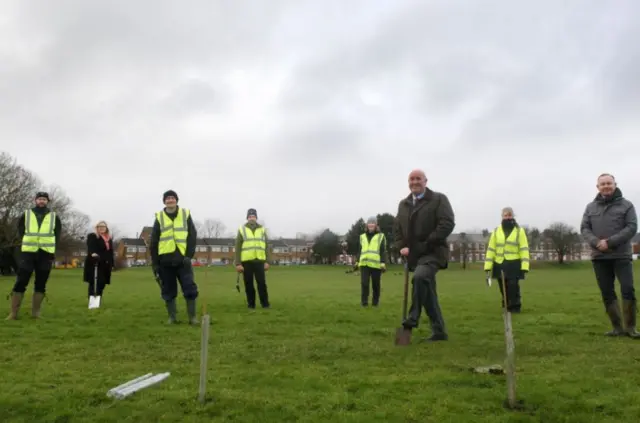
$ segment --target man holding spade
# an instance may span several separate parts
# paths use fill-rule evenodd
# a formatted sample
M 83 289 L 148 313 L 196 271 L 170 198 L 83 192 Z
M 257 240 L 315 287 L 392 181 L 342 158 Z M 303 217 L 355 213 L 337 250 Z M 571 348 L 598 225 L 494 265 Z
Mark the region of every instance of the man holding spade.
M 447 268 L 449 251 L 447 237 L 452 233 L 455 226 L 455 214 L 446 195 L 426 188 L 427 178 L 423 170 L 413 170 L 409 175 L 408 181 L 411 193 L 399 203 L 395 224 L 394 244 L 407 263 L 407 271 L 413 271 L 412 286 L 412 300 L 409 314 L 402 324 L 405 330 L 410 331 L 418 327 L 423 306 L 431 322 L 432 336 L 425 341 L 441 341 L 449 339 L 439 304 L 436 288 L 436 275 L 439 270 Z
M 267 235 L 264 227 L 257 222 L 257 211 L 252 208 L 247 211 L 247 222 L 238 229 L 235 248 L 235 261 L 236 271 L 243 274 L 245 291 L 248 309 L 256 309 L 256 290 L 254 287 L 254 277 L 257 284 L 258 295 L 262 308 L 270 308 L 269 297 L 266 282 L 266 272 L 269 268 L 269 262 L 270 256 L 267 244 Z
M 161 294 L 166 306 L 169 317 L 168 323 L 172 324 L 177 323 L 177 310 L 176 301 L 179 281 L 186 303 L 190 325 L 199 325 L 196 315 L 196 300 L 198 296 L 198 288 L 194 279 L 194 273 L 191 261 L 195 253 L 197 232 L 189 210 L 178 206 L 178 194 L 171 189 L 163 194 L 164 209 L 156 213 L 150 241 L 150 250 L 154 275 L 161 286 Z

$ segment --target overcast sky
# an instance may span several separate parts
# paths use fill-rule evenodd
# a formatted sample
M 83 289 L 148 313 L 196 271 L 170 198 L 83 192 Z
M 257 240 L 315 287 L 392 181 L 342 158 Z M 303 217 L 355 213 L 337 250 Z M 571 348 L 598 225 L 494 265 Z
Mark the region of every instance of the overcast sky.
M 328 228 L 343 234 L 357 218 L 397 210 L 398 201 L 408 194 L 407 175 L 412 168 L 424 168 L 431 188 L 447 194 L 457 215 L 456 231 L 495 227 L 503 206 L 513 206 L 520 223 L 542 227 L 559 220 L 578 226 L 586 203 L 594 198 L 596 176 L 603 171 L 614 173 L 624 194 L 640 207 L 640 24 L 640 2 L 631 0 L 600 1 L 348 0 L 58 1 L 3 0 L 0 18 L 0 150 L 7 151 L 49 183 L 62 185 L 79 208 L 95 219 L 104 218 L 130 235 L 153 223 L 153 213 L 162 208 L 162 192 L 176 189 L 182 206 L 190 208 L 195 219 L 220 218 L 232 231 L 246 219 L 246 209 L 253 207 L 275 237 Z

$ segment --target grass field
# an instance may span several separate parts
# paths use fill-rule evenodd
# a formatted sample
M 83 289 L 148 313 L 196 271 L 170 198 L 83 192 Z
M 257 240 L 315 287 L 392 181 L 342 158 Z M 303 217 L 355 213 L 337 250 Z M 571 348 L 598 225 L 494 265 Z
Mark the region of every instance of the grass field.
M 380 309 L 359 307 L 359 278 L 344 273 L 344 267 L 275 268 L 270 271 L 268 280 L 273 309 L 250 312 L 244 306 L 244 296 L 235 292 L 235 276 L 231 269 L 210 269 L 206 278 L 201 268 L 196 275 L 213 321 L 210 344 L 209 391 L 213 401 L 203 405 L 197 404 L 200 330 L 187 325 L 167 326 L 165 310 L 149 269 L 128 269 L 115 274 L 100 310 L 87 310 L 86 287 L 78 270 L 55 270 L 49 283 L 49 302 L 43 304 L 43 319 L 35 322 L 29 318 L 30 292 L 20 321 L 0 322 L 0 422 L 264 422 L 516 422 L 575 423 L 637 421 L 640 414 L 640 343 L 627 338 L 609 339 L 601 336 L 609 327 L 589 266 L 536 268 L 522 284 L 524 313 L 513 316 L 516 345 L 519 395 L 527 409 L 513 413 L 502 408 L 506 393 L 504 376 L 473 374 L 470 367 L 503 363 L 505 347 L 498 289 L 486 287 L 481 270 L 460 270 L 455 266 L 439 274 L 438 287 L 451 341 L 395 348 L 393 341 L 395 329 L 400 323 L 402 288 L 400 269 L 391 269 L 384 277 Z M 119 402 L 106 397 L 107 390 L 139 375 L 167 371 L 172 374 L 168 380 Z M 425 316 L 415 339 L 429 334 Z M 9 292 L 13 279 L 1 278 L 2 292 Z M 181 298 L 179 312 L 185 317 L 184 303 Z

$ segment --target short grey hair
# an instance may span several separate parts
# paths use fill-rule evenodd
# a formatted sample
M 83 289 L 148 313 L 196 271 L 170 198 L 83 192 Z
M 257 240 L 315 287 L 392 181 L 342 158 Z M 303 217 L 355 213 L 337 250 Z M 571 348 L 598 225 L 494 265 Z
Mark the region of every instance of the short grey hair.
M 512 207 L 504 207 L 502 210 L 501 215 L 506 214 L 504 213 L 509 213 L 513 216 L 515 217 L 515 214 Z

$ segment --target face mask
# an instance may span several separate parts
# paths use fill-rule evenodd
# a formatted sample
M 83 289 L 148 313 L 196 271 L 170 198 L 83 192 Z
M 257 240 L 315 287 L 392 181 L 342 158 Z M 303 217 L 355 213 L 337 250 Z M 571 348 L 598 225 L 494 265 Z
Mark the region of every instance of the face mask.
M 502 222 L 502 224 L 509 226 L 512 226 L 514 223 L 514 219 L 503 219 Z

